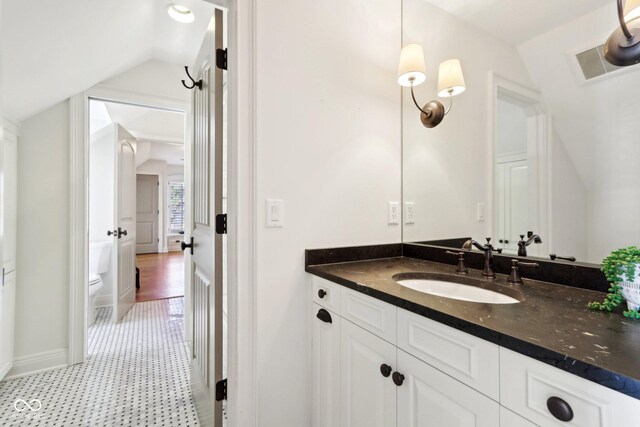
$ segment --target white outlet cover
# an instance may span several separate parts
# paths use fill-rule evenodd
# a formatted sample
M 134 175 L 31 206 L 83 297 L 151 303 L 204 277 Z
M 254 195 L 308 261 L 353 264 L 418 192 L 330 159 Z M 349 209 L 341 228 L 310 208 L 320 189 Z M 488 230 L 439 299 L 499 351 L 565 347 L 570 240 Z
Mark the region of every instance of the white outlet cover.
M 415 203 L 413 202 L 405 202 L 404 205 L 404 220 L 405 224 L 414 224 L 415 222 Z
M 400 203 L 398 202 L 394 202 L 390 201 L 389 203 L 388 201 L 388 224 L 392 225 L 399 224 L 400 224 Z

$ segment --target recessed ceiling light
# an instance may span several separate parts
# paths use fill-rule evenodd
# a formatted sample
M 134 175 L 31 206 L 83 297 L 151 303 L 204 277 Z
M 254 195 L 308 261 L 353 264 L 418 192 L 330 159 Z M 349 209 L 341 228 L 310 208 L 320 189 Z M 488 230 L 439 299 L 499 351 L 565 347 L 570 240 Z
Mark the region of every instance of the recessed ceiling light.
M 168 13 L 170 17 L 179 22 L 184 23 L 192 23 L 195 19 L 193 12 L 188 8 L 184 6 L 176 4 L 172 4 L 167 7 Z

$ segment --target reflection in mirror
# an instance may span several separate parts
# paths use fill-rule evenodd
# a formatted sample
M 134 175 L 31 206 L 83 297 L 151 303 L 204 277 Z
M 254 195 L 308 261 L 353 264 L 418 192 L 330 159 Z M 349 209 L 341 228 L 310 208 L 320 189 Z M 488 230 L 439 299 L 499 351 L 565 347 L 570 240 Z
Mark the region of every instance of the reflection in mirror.
M 479 241 L 490 235 L 495 246 L 509 254 L 548 258 L 551 253 L 560 257 L 576 257 L 578 261 L 598 263 L 614 249 L 640 243 L 640 66 L 616 67 L 605 61 L 603 44 L 618 24 L 615 0 L 586 0 L 578 2 L 511 0 L 476 1 L 403 0 L 403 44 L 416 43 L 423 46 L 428 79 L 414 91 L 419 100 L 437 98 L 437 65 L 450 58 L 461 59 L 467 91 L 457 101 L 453 112 L 437 128 L 425 129 L 409 95 L 403 95 L 403 200 L 414 209 L 411 221 L 405 216 L 402 239 L 407 243 L 427 243 L 456 248 L 470 236 Z

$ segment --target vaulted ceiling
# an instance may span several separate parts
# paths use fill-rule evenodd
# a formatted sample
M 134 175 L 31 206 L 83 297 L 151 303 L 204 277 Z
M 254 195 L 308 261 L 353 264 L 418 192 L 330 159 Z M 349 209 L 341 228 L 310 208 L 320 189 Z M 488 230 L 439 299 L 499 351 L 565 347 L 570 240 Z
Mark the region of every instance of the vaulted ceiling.
M 180 4 L 187 6 L 194 12 L 195 22 L 188 24 L 177 23 L 165 11 L 171 0 L 2 0 L 2 20 L 0 24 L 0 38 L 2 42 L 5 115 L 13 120 L 20 121 L 98 83 L 152 59 L 183 65 L 193 64 L 213 11 L 213 5 L 203 0 L 180 0 Z
M 424 0 L 448 12 L 510 44 L 516 45 L 553 29 L 563 24 L 586 14 L 601 6 L 608 4 L 614 4 L 614 0 L 472 0 Z

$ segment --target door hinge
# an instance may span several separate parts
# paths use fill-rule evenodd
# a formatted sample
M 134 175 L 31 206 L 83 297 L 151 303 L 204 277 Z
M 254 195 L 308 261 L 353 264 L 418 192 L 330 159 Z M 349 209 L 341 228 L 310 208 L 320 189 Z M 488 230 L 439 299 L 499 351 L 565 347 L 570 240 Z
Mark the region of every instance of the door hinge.
M 216 215 L 216 233 L 219 234 L 227 234 L 227 214 L 220 214 Z
M 223 379 L 223 380 L 217 382 L 216 385 L 216 401 L 228 400 L 227 399 L 227 379 Z
M 216 52 L 216 66 L 221 69 L 223 70 L 227 70 L 227 62 L 228 52 L 226 48 L 224 49 L 217 49 Z

